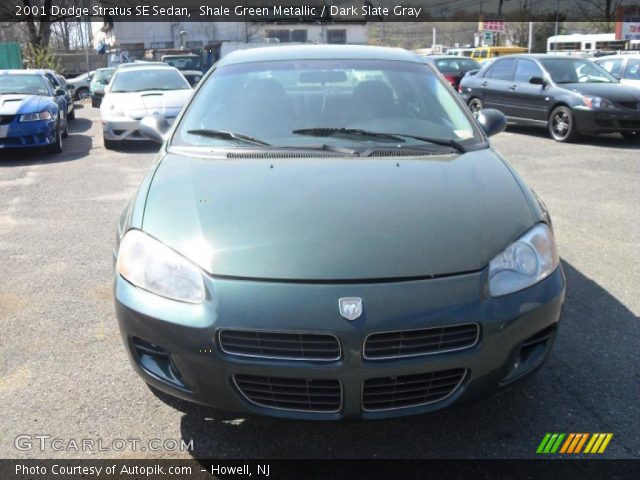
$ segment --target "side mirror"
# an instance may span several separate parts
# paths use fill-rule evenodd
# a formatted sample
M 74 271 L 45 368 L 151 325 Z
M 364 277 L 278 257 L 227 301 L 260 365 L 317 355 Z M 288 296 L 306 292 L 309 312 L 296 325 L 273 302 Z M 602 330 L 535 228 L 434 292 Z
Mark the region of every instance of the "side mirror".
M 54 93 L 55 93 L 55 96 L 64 96 L 66 94 L 65 90 L 61 88 L 57 88 Z
M 66 89 L 70 91 L 74 89 L 73 85 L 69 84 L 67 84 L 66 87 Z
M 170 126 L 165 117 L 160 115 L 147 115 L 140 120 L 139 131 L 142 136 L 162 144 L 168 137 Z
M 544 86 L 545 84 L 544 77 L 534 76 L 529 79 L 529 83 L 535 85 L 539 85 Z
M 501 111 L 494 109 L 483 109 L 478 112 L 477 119 L 487 136 L 492 136 L 505 130 L 507 123 L 506 116 Z

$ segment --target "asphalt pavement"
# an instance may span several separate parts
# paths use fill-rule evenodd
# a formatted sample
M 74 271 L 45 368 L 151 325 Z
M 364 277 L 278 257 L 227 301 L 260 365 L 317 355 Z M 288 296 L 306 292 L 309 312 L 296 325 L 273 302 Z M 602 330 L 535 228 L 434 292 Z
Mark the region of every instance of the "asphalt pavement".
M 640 458 L 640 294 L 640 142 L 627 141 L 616 135 L 583 139 L 576 144 L 559 144 L 549 139 L 544 130 L 512 129 L 493 138 L 494 146 L 511 162 L 529 185 L 544 199 L 551 213 L 568 284 L 565 307 L 556 345 L 546 365 L 528 381 L 485 400 L 422 416 L 385 421 L 328 423 L 291 421 L 239 416 L 178 402 L 168 405 L 152 393 L 129 365 L 116 324 L 112 298 L 112 252 L 117 218 L 153 161 L 158 146 L 142 142 L 114 152 L 103 149 L 98 111 L 85 102 L 78 109 L 62 154 L 50 155 L 40 152 L 0 152 L 0 406 L 0 458 L 198 457 L 219 458 L 511 458 L 536 457 L 535 450 L 546 432 L 610 432 L 614 434 L 603 458 Z M 71 441 L 100 440 L 109 450 L 77 452 Z M 117 439 L 136 439 L 143 450 L 113 448 Z M 145 446 L 150 439 L 169 440 L 164 451 L 152 451 Z M 172 441 L 192 442 L 193 451 L 171 450 Z M 35 435 L 45 435 L 43 452 Z M 32 438 L 33 448 L 26 448 L 25 438 Z

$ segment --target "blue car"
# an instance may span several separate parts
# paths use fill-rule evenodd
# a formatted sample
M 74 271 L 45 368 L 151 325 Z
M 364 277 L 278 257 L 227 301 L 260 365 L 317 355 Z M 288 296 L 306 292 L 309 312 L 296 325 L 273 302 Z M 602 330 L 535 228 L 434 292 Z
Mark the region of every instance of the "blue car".
M 0 149 L 34 147 L 45 147 L 49 153 L 61 153 L 63 138 L 67 136 L 67 126 L 66 105 L 63 91 L 55 88 L 42 72 L 23 70 L 0 70 Z

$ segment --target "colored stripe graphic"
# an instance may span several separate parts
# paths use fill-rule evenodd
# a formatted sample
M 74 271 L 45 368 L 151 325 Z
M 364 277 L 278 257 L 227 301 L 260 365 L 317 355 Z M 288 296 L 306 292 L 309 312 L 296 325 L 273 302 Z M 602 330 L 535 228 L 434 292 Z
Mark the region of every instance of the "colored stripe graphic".
M 592 434 L 588 433 L 546 433 L 538 447 L 535 453 L 542 454 L 553 454 L 557 453 L 564 454 L 578 454 L 582 452 L 592 454 L 602 454 L 606 449 L 613 436 L 613 433 L 596 433 Z

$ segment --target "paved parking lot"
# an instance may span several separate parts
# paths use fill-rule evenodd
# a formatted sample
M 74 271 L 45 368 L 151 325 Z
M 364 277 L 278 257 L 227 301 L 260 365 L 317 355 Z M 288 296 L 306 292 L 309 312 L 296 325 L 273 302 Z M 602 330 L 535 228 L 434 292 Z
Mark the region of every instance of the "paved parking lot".
M 65 439 L 174 439 L 193 440 L 194 456 L 216 458 L 305 458 L 532 457 L 545 432 L 612 432 L 614 436 L 604 456 L 640 458 L 640 426 L 638 412 L 640 393 L 640 297 L 638 290 L 640 274 L 640 144 L 612 136 L 587 139 L 569 146 L 551 141 L 543 130 L 513 129 L 494 138 L 494 144 L 545 201 L 551 212 L 568 283 L 564 315 L 555 349 L 545 367 L 527 382 L 484 401 L 425 416 L 373 422 L 315 423 L 239 417 L 178 402 L 175 410 L 154 396 L 130 367 L 118 333 L 111 297 L 112 270 L 111 259 L 116 219 L 154 159 L 155 144 L 138 144 L 116 153 L 103 149 L 98 110 L 86 105 L 79 107 L 62 155 L 50 156 L 38 152 L 0 153 L 0 405 L 0 457 L 79 457 L 89 455 L 73 451 L 19 451 L 14 448 L 15 436 L 44 434 Z M 153 453 L 125 451 L 93 452 L 93 456 L 129 457 L 168 455 L 190 457 L 188 452 Z

